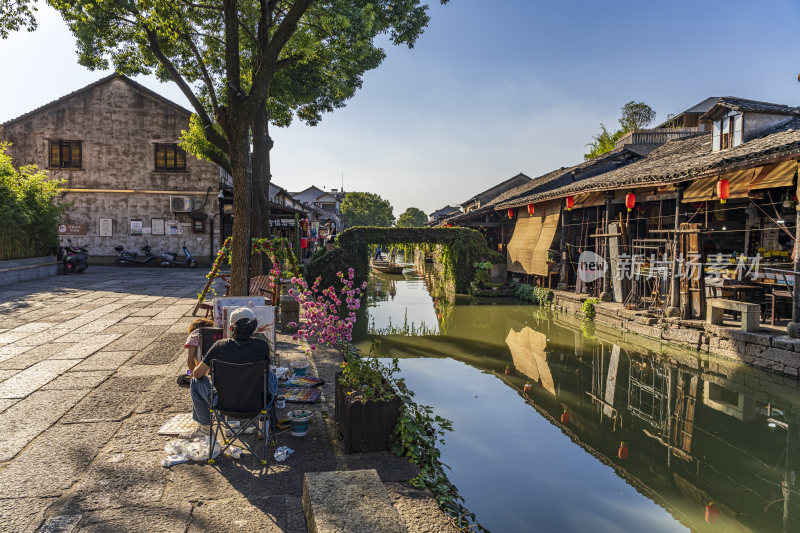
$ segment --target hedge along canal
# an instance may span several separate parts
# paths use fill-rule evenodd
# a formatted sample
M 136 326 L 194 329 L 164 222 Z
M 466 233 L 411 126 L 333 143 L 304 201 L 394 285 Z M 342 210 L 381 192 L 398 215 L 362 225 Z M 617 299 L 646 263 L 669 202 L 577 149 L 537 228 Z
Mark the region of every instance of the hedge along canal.
M 424 277 L 408 270 L 403 276 L 370 275 L 366 314 L 354 339 L 365 350 L 378 338 L 383 356 L 399 357 L 402 375 L 420 403 L 434 406 L 436 413 L 454 421 L 454 430 L 446 435 L 441 460 L 452 468 L 448 475 L 482 525 L 493 531 L 681 531 L 792 531 L 800 528 L 800 496 L 796 476 L 800 455 L 798 424 L 800 392 L 796 381 L 738 364 L 664 346 L 648 350 L 611 337 L 601 338 L 573 319 L 514 300 L 457 298 L 455 304 L 432 299 Z

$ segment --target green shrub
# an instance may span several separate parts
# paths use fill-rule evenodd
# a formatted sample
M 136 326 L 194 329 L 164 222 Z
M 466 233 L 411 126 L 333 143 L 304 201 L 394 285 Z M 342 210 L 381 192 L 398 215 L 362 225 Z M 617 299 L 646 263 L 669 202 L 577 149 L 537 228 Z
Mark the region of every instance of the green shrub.
M 0 260 L 18 259 L 46 255 L 55 251 L 58 245 L 58 227 L 65 207 L 58 199 L 63 181 L 50 180 L 46 172 L 32 165 L 14 168 L 11 158 L 7 153 L 10 143 L 0 143 L 0 226 L 3 230 L 0 236 Z
M 581 311 L 585 319 L 589 320 L 593 320 L 596 314 L 595 306 L 599 301 L 599 299 L 595 297 L 591 297 L 586 299 L 583 303 L 581 307 Z
M 549 307 L 552 303 L 554 296 L 553 290 L 541 287 L 536 287 L 526 284 L 519 284 L 514 295 L 519 298 L 540 306 Z

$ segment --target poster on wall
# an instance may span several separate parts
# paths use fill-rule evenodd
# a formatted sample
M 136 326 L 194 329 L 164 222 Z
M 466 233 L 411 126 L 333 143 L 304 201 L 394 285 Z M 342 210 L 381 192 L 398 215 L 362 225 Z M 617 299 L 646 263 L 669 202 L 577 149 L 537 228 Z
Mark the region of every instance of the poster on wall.
M 151 218 L 151 228 L 152 235 L 164 235 L 165 231 L 165 224 L 164 219 L 160 218 Z
M 312 239 L 316 239 L 319 235 L 319 231 L 320 223 L 319 221 L 312 221 L 310 225 L 310 235 L 309 235 Z
M 99 236 L 104 237 L 111 237 L 113 233 L 112 219 L 102 218 L 99 221 Z
M 130 236 L 141 236 L 142 232 L 143 224 L 141 219 L 130 219 Z
M 165 222 L 166 226 L 166 233 L 169 235 L 178 235 L 180 226 L 176 220 L 168 220 Z

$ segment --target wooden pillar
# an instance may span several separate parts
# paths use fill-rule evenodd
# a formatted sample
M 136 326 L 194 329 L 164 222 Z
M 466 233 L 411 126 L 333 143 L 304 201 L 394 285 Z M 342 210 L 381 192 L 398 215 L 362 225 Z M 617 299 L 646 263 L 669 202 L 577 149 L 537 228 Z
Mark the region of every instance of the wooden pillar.
M 567 290 L 568 286 L 568 272 L 567 257 L 567 228 L 569 221 L 569 210 L 565 209 L 565 206 L 562 202 L 561 211 L 561 238 L 560 242 L 561 264 L 559 278 L 559 282 L 557 286 L 557 290 Z
M 681 183 L 676 187 L 676 196 L 675 219 L 673 239 L 673 250 L 670 274 L 670 304 L 665 313 L 667 317 L 672 317 L 679 316 L 680 312 L 680 281 L 678 273 L 678 254 L 679 236 L 678 231 L 682 214 L 682 201 L 685 184 Z
M 605 245 L 604 250 L 605 270 L 603 280 L 603 290 L 600 296 L 600 300 L 604 302 L 608 302 L 612 300 L 611 285 L 611 266 L 609 250 L 609 237 L 604 237 Z M 608 191 L 606 194 L 604 223 L 601 232 L 607 235 L 609 222 L 612 220 L 612 200 L 614 197 L 614 191 Z
M 800 275 L 795 273 L 800 272 L 800 246 L 796 240 L 793 252 L 794 278 L 793 287 L 792 316 L 791 322 L 787 326 L 787 332 L 790 337 L 795 338 L 800 338 L 800 288 Z M 800 207 L 799 205 L 795 225 L 796 237 L 800 237 Z

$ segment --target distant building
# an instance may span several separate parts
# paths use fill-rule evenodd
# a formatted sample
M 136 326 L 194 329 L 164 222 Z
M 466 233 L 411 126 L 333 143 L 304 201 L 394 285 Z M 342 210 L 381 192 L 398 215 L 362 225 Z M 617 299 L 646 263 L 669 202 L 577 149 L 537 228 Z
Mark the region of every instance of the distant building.
M 340 207 L 346 193 L 337 189 L 333 189 L 330 191 L 325 191 L 313 185 L 302 191 L 289 193 L 295 200 L 305 205 L 317 208 L 313 210 L 322 222 L 329 218 L 336 224 L 337 228 L 342 229 L 343 227 Z
M 93 262 L 113 259 L 115 245 L 123 245 L 126 249 L 137 250 L 146 243 L 152 247 L 180 253 L 183 241 L 198 260 L 206 263 L 220 245 L 213 219 L 219 211 L 217 199 L 221 178 L 218 166 L 185 153 L 178 145 L 182 130 L 187 129 L 191 112 L 122 75 L 114 74 L 0 125 L 0 140 L 13 142 L 10 153 L 15 165 L 34 164 L 47 171 L 52 178 L 66 181 L 65 200 L 72 203 L 59 230 L 62 237 L 88 247 Z
M 429 221 L 426 225 L 438 225 L 438 223 L 447 218 L 455 215 L 461 212 L 459 207 L 454 207 L 449 205 L 444 207 L 429 214 Z

